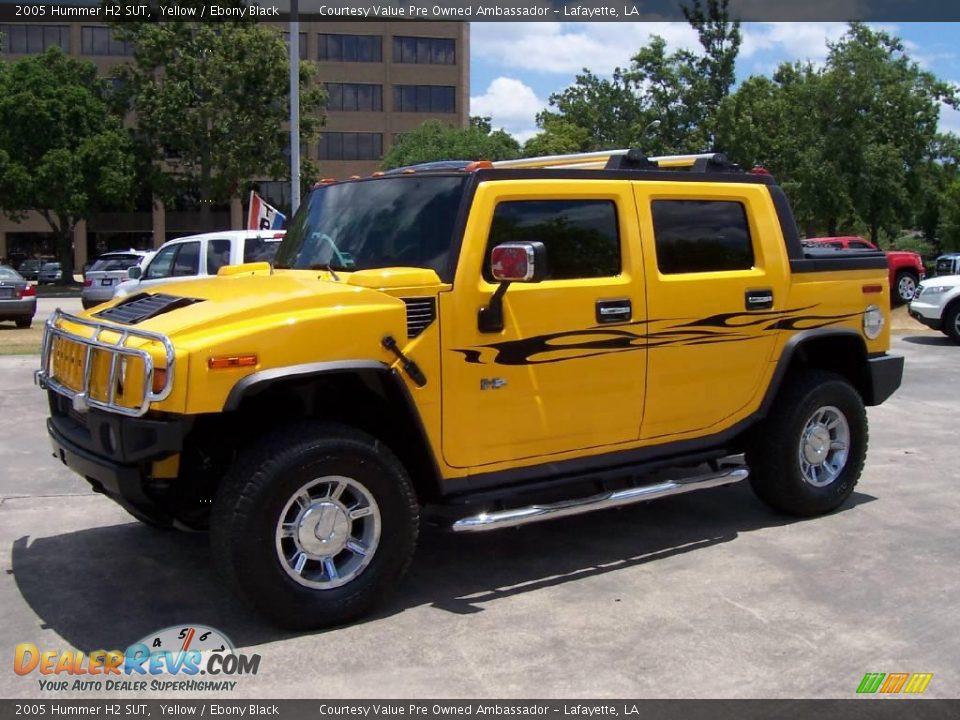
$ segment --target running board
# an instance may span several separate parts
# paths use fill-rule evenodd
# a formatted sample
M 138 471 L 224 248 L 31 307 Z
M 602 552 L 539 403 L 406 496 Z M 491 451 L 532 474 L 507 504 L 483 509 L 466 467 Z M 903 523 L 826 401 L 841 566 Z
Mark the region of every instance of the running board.
M 670 480 L 650 485 L 603 493 L 583 498 L 483 513 L 461 519 L 453 523 L 452 528 L 454 532 L 479 532 L 511 527 L 610 508 L 625 506 L 631 504 L 739 482 L 747 478 L 749 474 L 747 468 L 740 467 L 676 480 Z

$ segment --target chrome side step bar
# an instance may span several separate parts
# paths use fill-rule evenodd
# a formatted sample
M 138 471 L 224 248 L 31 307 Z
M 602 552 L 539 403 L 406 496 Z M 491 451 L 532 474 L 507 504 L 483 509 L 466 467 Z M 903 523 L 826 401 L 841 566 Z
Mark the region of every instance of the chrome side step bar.
M 744 466 L 701 475 L 599 494 L 582 498 L 483 513 L 458 520 L 451 526 L 454 532 L 479 532 L 511 527 L 631 504 L 739 482 L 747 478 L 750 473 Z

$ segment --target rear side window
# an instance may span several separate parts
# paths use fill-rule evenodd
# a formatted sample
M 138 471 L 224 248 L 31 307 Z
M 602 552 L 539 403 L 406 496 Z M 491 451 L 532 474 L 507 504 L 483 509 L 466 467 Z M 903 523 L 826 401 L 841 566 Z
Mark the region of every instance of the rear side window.
M 216 275 L 220 268 L 229 264 L 230 258 L 230 239 L 215 239 L 208 241 L 207 247 L 207 273 L 210 275 Z
M 620 247 L 616 207 L 614 201 L 602 200 L 501 201 L 495 208 L 484 263 L 484 275 L 487 280 L 492 280 L 489 264 L 491 250 L 498 244 L 514 241 L 541 241 L 546 248 L 547 270 L 546 278 L 552 280 L 615 276 L 621 272 Z
M 268 241 L 258 237 L 256 238 L 249 238 L 245 240 L 243 263 L 262 262 L 272 262 L 280 245 L 280 241 L 274 240 Z
M 745 208 L 742 203 L 729 201 L 697 200 L 657 200 L 652 202 L 652 212 L 658 268 L 662 274 L 672 274 L 750 269 L 755 262 Z

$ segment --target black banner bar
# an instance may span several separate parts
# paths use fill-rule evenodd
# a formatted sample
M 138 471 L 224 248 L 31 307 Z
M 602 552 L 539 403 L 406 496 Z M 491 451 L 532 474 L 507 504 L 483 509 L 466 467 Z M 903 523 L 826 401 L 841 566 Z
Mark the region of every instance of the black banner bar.
M 894 698 L 860 698 L 848 700 L 612 700 L 596 701 L 566 700 L 367 700 L 363 701 L 347 700 L 149 700 L 124 698 L 96 700 L 0 700 L 0 720 L 31 718 L 57 719 L 82 717 L 115 720 L 179 720 L 183 718 L 281 718 L 285 720 L 316 720 L 320 718 L 410 719 L 415 720 L 452 717 L 507 718 L 621 718 L 641 720 L 788 720 L 813 717 L 823 720 L 951 720 L 960 716 L 960 700 L 929 700 Z
M 299 9 L 301 22 L 348 21 L 468 21 L 475 22 L 508 21 L 627 22 L 684 21 L 683 10 L 690 0 L 304 0 L 300 0 Z M 218 22 L 236 20 L 255 22 L 289 20 L 289 0 L 261 0 L 251 3 L 239 14 L 217 2 L 137 0 L 82 0 L 53 3 L 0 0 L 0 22 L 59 22 L 82 20 L 91 22 L 156 21 Z M 747 22 L 869 21 L 874 22 L 960 22 L 960 2 L 954 0 L 791 0 L 730 0 L 730 17 Z

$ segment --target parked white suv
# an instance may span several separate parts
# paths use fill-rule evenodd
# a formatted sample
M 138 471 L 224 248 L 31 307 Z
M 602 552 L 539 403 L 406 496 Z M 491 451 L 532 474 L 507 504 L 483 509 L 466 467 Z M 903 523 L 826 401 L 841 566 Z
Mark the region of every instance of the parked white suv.
M 131 279 L 122 283 L 115 289 L 113 297 L 125 297 L 166 283 L 205 278 L 216 275 L 221 267 L 252 262 L 271 262 L 286 231 L 265 231 L 249 230 L 216 232 L 174 239 L 165 243 L 142 271 L 132 268 L 128 273 Z
M 923 324 L 933 329 L 941 331 L 956 342 L 960 344 L 960 274 L 950 276 L 938 276 L 924 281 L 919 285 L 913 301 L 909 304 L 909 314 Z
M 126 251 L 113 251 L 105 253 L 97 258 L 85 273 L 81 300 L 83 308 L 87 309 L 110 300 L 117 286 L 128 279 L 128 271 L 131 267 L 139 266 L 142 270 L 154 255 L 154 251 L 143 251 L 130 249 Z

